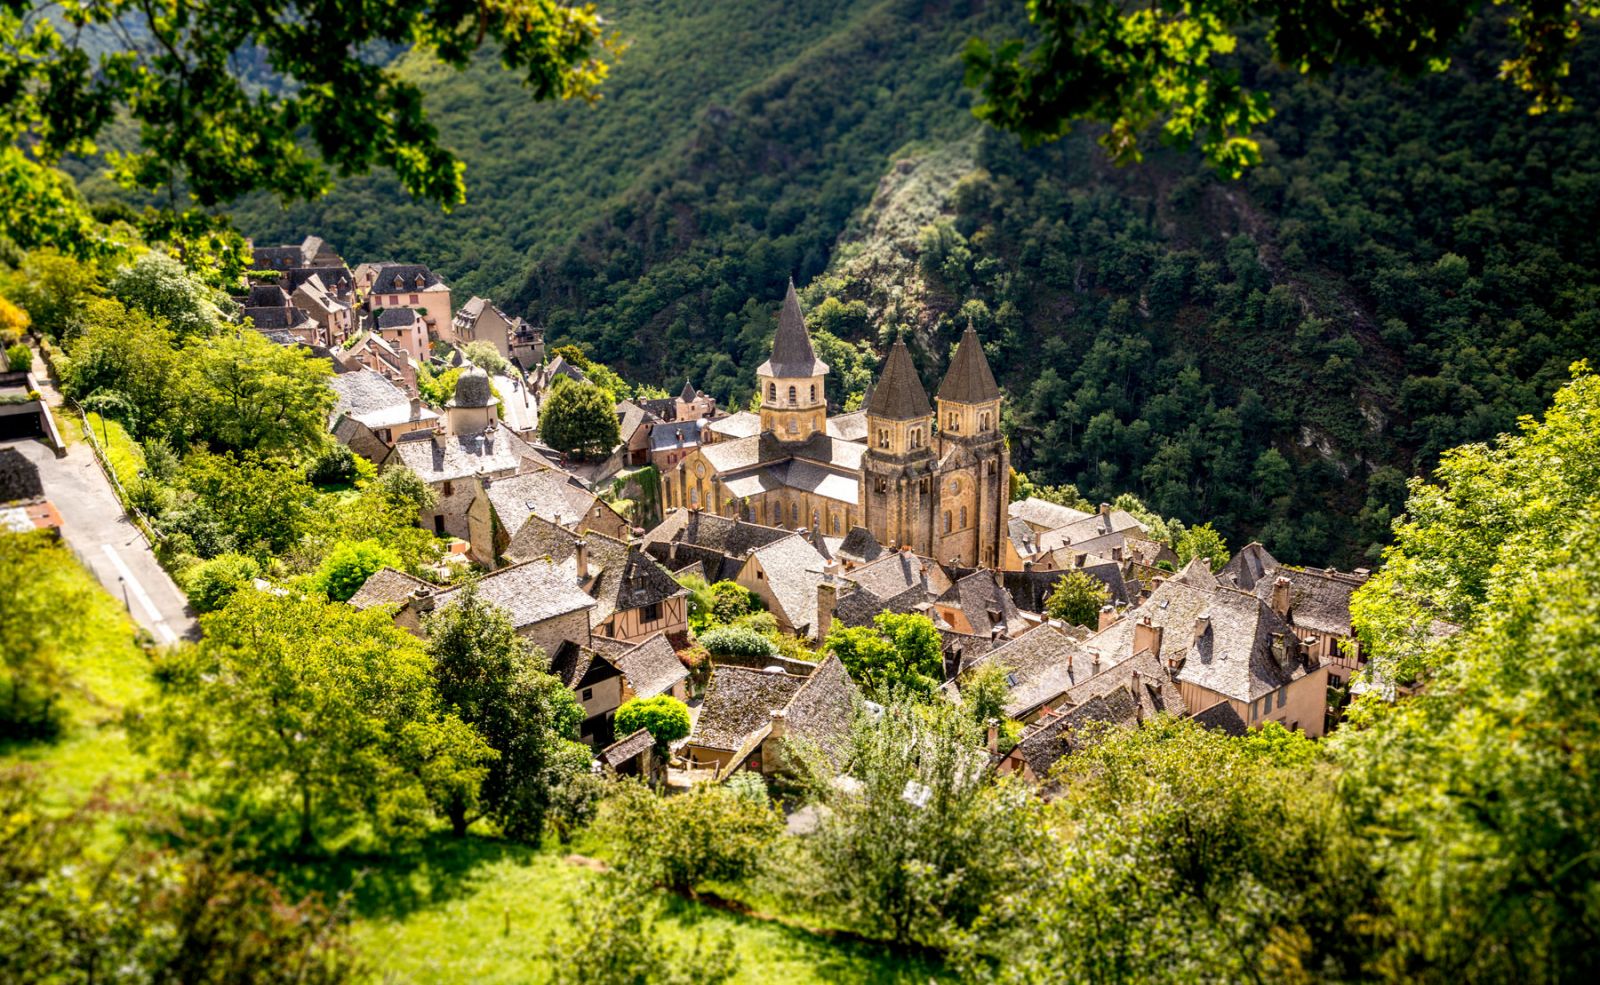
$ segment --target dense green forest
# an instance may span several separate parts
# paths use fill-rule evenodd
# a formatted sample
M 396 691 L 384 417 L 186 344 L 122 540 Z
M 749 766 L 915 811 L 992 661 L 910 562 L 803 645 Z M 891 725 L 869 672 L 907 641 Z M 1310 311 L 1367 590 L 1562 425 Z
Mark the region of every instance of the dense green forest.
M 1155 150 L 1139 168 L 1111 168 L 1089 130 L 1035 151 L 972 121 L 957 54 L 965 37 L 1002 35 L 1021 21 L 1018 9 L 883 1 L 752 10 L 741 4 L 617 4 L 613 20 L 630 44 L 597 106 L 535 106 L 486 66 L 459 76 L 423 67 L 441 127 L 466 161 L 474 199 L 451 216 L 404 201 L 388 177 L 353 179 L 328 198 L 290 210 L 249 202 L 236 212 L 243 230 L 267 241 L 319 232 L 353 258 L 406 257 L 433 263 L 465 294 L 486 291 L 638 380 L 674 381 L 686 375 L 726 401 L 747 397 L 785 278 L 795 276 L 814 311 L 829 294 L 864 305 L 829 306 L 818 321 L 847 340 L 880 344 L 892 330 L 907 331 L 930 384 L 967 317 L 977 320 L 1011 400 L 1013 456 L 1036 480 L 1074 484 L 1092 500 L 1132 490 L 1161 512 L 1193 521 L 1211 518 L 1235 542 L 1257 536 L 1287 559 L 1352 565 L 1372 560 L 1411 475 L 1428 470 L 1443 447 L 1487 437 L 1541 406 L 1595 333 L 1598 93 L 1579 90 L 1573 112 L 1530 117 L 1518 93 L 1495 78 L 1505 45 L 1503 25 L 1480 24 L 1448 73 L 1405 84 L 1372 70 L 1311 81 L 1275 71 L 1249 46 L 1237 56 L 1249 82 L 1272 92 L 1278 115 L 1262 132 L 1265 163 L 1238 183 L 1216 178 L 1197 154 Z M 834 398 L 843 404 L 873 360 L 847 351 Z M 1577 50 L 1574 77 L 1595 71 L 1598 54 L 1591 42 Z M 681 58 L 683 50 L 716 51 L 717 58 Z

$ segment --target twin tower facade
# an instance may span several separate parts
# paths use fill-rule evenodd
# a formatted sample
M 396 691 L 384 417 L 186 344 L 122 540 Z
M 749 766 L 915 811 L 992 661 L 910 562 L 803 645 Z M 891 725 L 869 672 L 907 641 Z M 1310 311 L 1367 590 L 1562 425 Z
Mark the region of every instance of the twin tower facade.
M 969 324 L 931 405 L 903 341 L 896 340 L 865 406 L 866 448 L 859 460 L 854 518 L 884 546 L 909 547 L 914 553 L 959 566 L 999 567 L 1007 529 L 1010 483 L 1009 453 L 999 429 L 1001 394 L 975 331 Z M 829 434 L 824 384 L 829 367 L 815 356 L 792 283 L 781 312 L 771 358 L 757 370 L 762 394 L 761 433 L 802 460 L 814 457 L 805 450 Z M 835 466 L 844 455 L 826 454 Z

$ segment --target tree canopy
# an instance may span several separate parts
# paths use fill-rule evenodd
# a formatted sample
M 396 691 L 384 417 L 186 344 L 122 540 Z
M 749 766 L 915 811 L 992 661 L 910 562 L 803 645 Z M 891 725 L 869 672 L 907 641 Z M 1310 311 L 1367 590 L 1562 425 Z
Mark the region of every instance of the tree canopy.
M 556 386 L 547 394 L 540 408 L 540 436 L 550 447 L 575 456 L 604 456 L 622 440 L 613 396 L 607 391 L 590 383 L 567 382 Z
M 1382 8 L 1280 2 L 1164 2 L 1131 8 L 1108 0 L 1030 0 L 1026 11 L 1037 36 L 994 46 L 976 38 L 966 48 L 967 82 L 984 92 L 976 115 L 1036 143 L 1061 137 L 1075 121 L 1095 121 L 1110 127 L 1100 141 L 1119 163 L 1141 160 L 1140 136 L 1157 125 L 1164 142 L 1185 145 L 1196 142 L 1216 168 L 1233 177 L 1262 160 L 1253 130 L 1273 116 L 1268 94 L 1249 87 L 1234 54 L 1242 37 L 1264 23 L 1272 54 L 1281 67 L 1304 74 L 1324 73 L 1339 65 L 1377 66 L 1408 77 L 1444 70 L 1457 43 L 1484 6 L 1481 2 L 1427 4 L 1411 1 Z M 1501 76 L 1530 95 L 1530 113 L 1569 108 L 1570 57 L 1583 25 L 1600 15 L 1600 6 L 1586 0 L 1551 3 L 1519 0 L 1506 4 L 1516 50 L 1501 66 Z
M 838 656 L 853 680 L 876 697 L 885 698 L 898 692 L 930 697 L 944 677 L 941 637 L 929 618 L 916 613 L 903 614 L 884 612 L 876 616 L 872 627 L 848 627 L 836 623 L 824 640 L 822 649 Z
M 1080 570 L 1071 570 L 1057 581 L 1046 601 L 1046 612 L 1051 618 L 1063 620 L 1072 625 L 1097 628 L 1100 609 L 1110 600 L 1110 592 L 1104 583 L 1087 572 Z

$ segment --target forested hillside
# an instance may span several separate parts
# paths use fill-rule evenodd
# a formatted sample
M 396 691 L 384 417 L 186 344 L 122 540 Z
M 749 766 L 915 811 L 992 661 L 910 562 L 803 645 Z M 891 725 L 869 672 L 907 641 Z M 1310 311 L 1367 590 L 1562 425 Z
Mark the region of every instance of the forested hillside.
M 1091 500 L 1133 490 L 1163 513 L 1216 522 L 1235 541 L 1261 536 L 1278 555 L 1309 563 L 1360 563 L 1385 536 L 1409 475 L 1429 469 L 1440 448 L 1489 436 L 1542 404 L 1596 335 L 1599 93 L 1577 86 L 1574 111 L 1531 118 L 1516 91 L 1494 79 L 1504 42 L 1498 27 L 1482 27 L 1449 73 L 1402 85 L 1369 71 L 1314 82 L 1264 69 L 1258 52 L 1239 55 L 1250 81 L 1273 91 L 1279 117 L 1264 129 L 1266 163 L 1239 183 L 1215 179 L 1194 154 L 1160 151 L 1138 169 L 1112 169 L 1086 134 L 1034 152 L 973 122 L 956 52 L 969 35 L 1001 36 L 1021 22 L 1020 6 L 841 1 L 758 9 L 731 3 L 610 4 L 607 17 L 631 44 L 596 106 L 538 106 L 488 70 L 430 76 L 439 126 L 468 163 L 469 205 L 442 219 L 430 206 L 404 204 L 388 178 L 351 180 L 326 200 L 288 212 L 257 203 L 238 210 L 241 228 L 263 240 L 323 234 L 353 258 L 388 256 L 429 261 L 466 292 L 489 292 L 640 380 L 693 379 L 725 400 L 747 397 L 785 277 L 793 274 L 815 310 L 828 294 L 865 303 L 826 309 L 830 330 L 878 345 L 889 330 L 908 330 L 926 379 L 936 379 L 961 324 L 976 319 L 1011 397 L 1014 457 L 1036 480 L 1076 484 Z M 1600 69 L 1592 42 L 1578 52 L 1574 78 Z

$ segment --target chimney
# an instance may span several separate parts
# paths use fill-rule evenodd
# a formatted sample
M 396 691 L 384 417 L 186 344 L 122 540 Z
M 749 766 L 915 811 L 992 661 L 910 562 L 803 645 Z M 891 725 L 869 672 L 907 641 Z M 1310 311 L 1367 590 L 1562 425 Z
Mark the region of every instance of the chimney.
M 1132 655 L 1136 655 L 1142 652 L 1149 652 L 1159 656 L 1161 651 L 1164 632 L 1163 628 L 1152 624 L 1149 615 L 1141 616 L 1134 626 L 1132 645 Z
M 1211 618 L 1208 612 L 1204 612 L 1196 616 L 1193 625 L 1193 638 L 1197 645 L 1201 640 L 1211 629 Z
M 1111 557 L 1113 561 L 1120 563 L 1123 559 L 1123 547 L 1119 545 L 1117 546 L 1113 546 L 1111 550 Z
M 831 628 L 837 603 L 838 587 L 833 575 L 825 565 L 824 580 L 817 585 L 817 636 L 819 640 L 825 638 Z M 835 566 L 832 561 L 828 564 Z
M 1115 608 L 1111 603 L 1100 607 L 1096 631 L 1102 631 L 1115 624 L 1118 620 L 1118 616 Z
M 987 750 L 992 755 L 998 755 L 999 733 L 999 720 L 991 717 L 987 722 Z
M 1143 696 L 1141 692 L 1142 677 L 1136 669 L 1131 672 L 1129 691 L 1133 700 L 1136 722 L 1142 723 L 1144 719 Z
M 425 587 L 417 587 L 410 594 L 412 608 L 420 614 L 433 612 L 435 605 L 432 589 Z
M 1288 577 L 1279 575 L 1274 582 L 1271 594 L 1271 609 L 1281 617 L 1288 618 L 1291 602 L 1290 592 L 1292 583 Z
M 1080 569 L 1084 567 L 1087 555 L 1084 553 L 1078 553 L 1074 555 L 1074 567 Z
M 414 395 L 410 397 L 409 404 L 410 421 L 416 421 L 420 418 L 421 402 L 419 396 Z
M 772 709 L 770 713 L 770 720 L 769 739 L 783 739 L 786 734 L 786 709 Z
M 1109 503 L 1102 502 L 1098 508 L 1099 515 L 1104 518 L 1109 517 L 1111 509 L 1111 507 Z
M 581 538 L 574 542 L 575 552 L 576 575 L 579 582 L 587 581 L 589 576 L 587 541 Z
M 1099 673 L 1101 664 L 1101 655 L 1099 649 L 1090 649 L 1090 653 L 1092 660 L 1091 671 L 1091 675 Z

